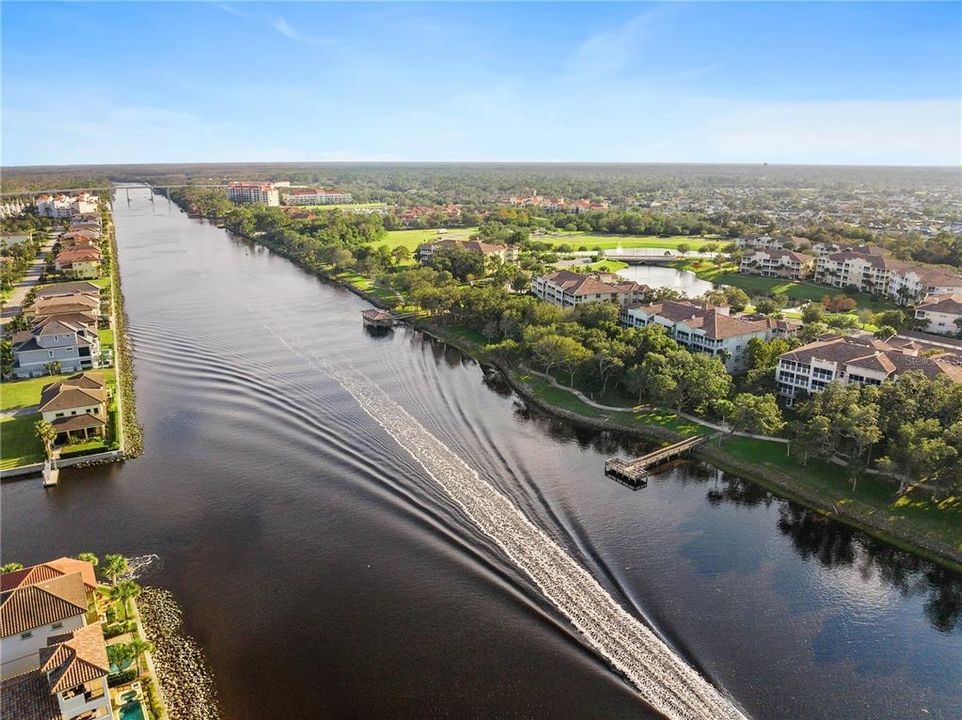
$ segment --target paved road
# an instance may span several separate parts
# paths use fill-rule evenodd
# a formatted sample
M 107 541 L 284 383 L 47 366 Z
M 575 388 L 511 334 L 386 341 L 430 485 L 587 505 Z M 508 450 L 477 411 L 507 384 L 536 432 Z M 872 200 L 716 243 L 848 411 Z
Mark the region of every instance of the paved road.
M 55 241 L 55 236 L 50 236 L 36 257 L 33 264 L 27 271 L 21 281 L 16 284 L 0 318 L 0 326 L 4 325 L 21 313 L 21 306 L 26 295 L 33 286 L 37 284 L 44 265 L 46 256 L 50 251 Z

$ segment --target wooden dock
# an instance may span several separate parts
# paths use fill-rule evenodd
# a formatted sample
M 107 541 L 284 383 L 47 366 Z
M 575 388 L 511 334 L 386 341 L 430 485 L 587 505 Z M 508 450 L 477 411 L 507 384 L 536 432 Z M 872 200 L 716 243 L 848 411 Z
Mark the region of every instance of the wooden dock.
M 620 458 L 611 458 L 605 462 L 605 473 L 633 487 L 639 487 L 647 483 L 650 468 L 663 463 L 687 453 L 700 444 L 708 440 L 708 436 L 696 436 L 659 449 L 638 458 L 627 460 Z

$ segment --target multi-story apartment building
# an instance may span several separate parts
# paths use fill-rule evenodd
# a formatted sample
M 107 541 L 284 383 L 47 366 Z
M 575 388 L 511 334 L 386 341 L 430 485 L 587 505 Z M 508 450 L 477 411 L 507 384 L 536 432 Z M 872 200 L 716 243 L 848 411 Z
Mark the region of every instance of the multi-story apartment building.
M 931 379 L 942 375 L 955 382 L 962 382 L 962 368 L 957 354 L 947 352 L 941 355 L 923 355 L 920 349 L 926 347 L 911 342 L 889 343 L 869 337 L 845 337 L 837 336 L 818 340 L 780 355 L 776 371 L 777 393 L 790 404 L 797 398 L 821 391 L 831 382 L 877 385 L 910 371 L 921 372 Z
M 285 205 L 314 205 L 337 204 L 348 204 L 353 202 L 352 194 L 348 193 L 331 190 L 319 189 L 298 189 L 284 195 L 283 197 Z
M 783 249 L 772 248 L 756 250 L 743 256 L 741 260 L 739 269 L 741 273 L 761 275 L 767 277 L 779 277 L 797 280 L 809 277 L 815 269 L 816 257 Z
M 227 198 L 236 204 L 262 204 L 272 206 L 280 206 L 279 191 L 274 183 L 262 183 L 234 182 L 227 187 Z
M 728 307 L 692 301 L 667 301 L 660 303 L 627 307 L 622 310 L 620 318 L 622 325 L 631 328 L 640 328 L 655 325 L 664 328 L 668 335 L 691 351 L 707 353 L 722 360 L 729 372 L 739 372 L 747 369 L 747 356 L 748 342 L 753 339 L 767 340 L 793 332 L 795 328 L 782 321 L 774 320 L 763 316 L 750 319 L 730 316 Z
M 915 309 L 915 317 L 917 326 L 924 331 L 944 335 L 956 335 L 962 332 L 962 294 L 949 294 L 945 295 L 928 295 Z
M 614 274 L 604 273 L 581 274 L 565 270 L 560 270 L 543 276 L 535 277 L 532 282 L 531 291 L 536 297 L 554 304 L 571 307 L 587 302 L 614 301 L 622 305 L 642 302 L 650 296 L 651 289 L 646 285 L 626 280 Z
M 54 196 L 48 195 L 40 195 L 35 200 L 35 204 L 38 215 L 45 217 L 60 218 L 68 218 L 79 214 L 96 213 L 99 201 L 97 197 L 85 192 L 72 196 L 60 194 Z
M 916 303 L 927 295 L 962 293 L 962 277 L 942 268 L 903 261 L 883 255 L 879 248 L 860 248 L 859 251 L 846 251 L 819 257 L 816 262 L 815 281 L 838 288 L 852 288 L 871 294 L 886 296 L 903 305 Z

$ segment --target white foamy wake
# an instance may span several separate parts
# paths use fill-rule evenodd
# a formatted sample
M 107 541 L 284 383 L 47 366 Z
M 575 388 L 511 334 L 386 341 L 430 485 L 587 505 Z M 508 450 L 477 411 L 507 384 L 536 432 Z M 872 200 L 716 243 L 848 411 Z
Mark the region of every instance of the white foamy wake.
M 537 584 L 546 597 L 574 624 L 588 643 L 630 680 L 644 700 L 667 718 L 682 720 L 744 719 L 734 704 L 679 657 L 658 636 L 618 604 L 609 593 L 554 540 L 532 523 L 509 499 L 484 479 L 369 379 L 314 353 L 314 361 L 268 327 L 268 331 L 287 347 L 336 380 L 387 433 L 424 468 L 427 473 L 485 534 L 492 538 L 508 557 Z
M 339 369 L 331 369 L 330 373 L 358 402 L 428 473 L 480 528 L 498 544 L 517 566 L 529 575 L 545 594 L 574 624 L 587 640 L 637 687 L 643 699 L 668 718 L 738 718 L 743 717 L 733 704 L 676 655 L 649 629 L 622 608 L 564 549 L 527 519 L 510 501 L 429 432 L 413 417 L 372 383 Z

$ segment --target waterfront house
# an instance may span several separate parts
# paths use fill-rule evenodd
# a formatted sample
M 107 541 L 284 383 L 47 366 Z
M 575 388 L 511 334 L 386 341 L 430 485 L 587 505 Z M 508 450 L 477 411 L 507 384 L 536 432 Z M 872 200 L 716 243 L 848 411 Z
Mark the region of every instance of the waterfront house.
M 0 576 L 0 674 L 5 679 L 40 668 L 40 650 L 46 646 L 49 638 L 85 626 L 92 588 L 84 578 L 93 574 L 92 565 L 89 572 L 81 569 L 65 572 L 67 565 L 55 561 Z
M 100 288 L 96 285 L 92 283 L 84 281 L 78 282 L 68 282 L 55 284 L 42 287 L 36 291 L 35 296 L 38 300 L 43 298 L 69 296 L 76 294 L 88 295 L 97 299 L 99 305 Z
M 59 291 L 45 289 L 38 292 L 35 301 L 24 312 L 33 323 L 45 317 L 76 312 L 88 314 L 98 317 L 100 316 L 100 305 L 99 292 L 96 294 L 82 289 L 67 293 L 59 294 Z
M 751 319 L 731 316 L 727 307 L 702 302 L 682 300 L 643 305 L 634 305 L 623 308 L 620 318 L 622 325 L 633 329 L 656 325 L 663 327 L 668 335 L 692 352 L 704 352 L 720 359 L 728 371 L 733 373 L 746 370 L 748 342 L 753 339 L 766 340 L 787 335 L 797 330 L 797 326 L 763 316 L 755 316 Z
M 84 279 L 96 278 L 100 276 L 100 266 L 102 255 L 100 249 L 94 246 L 83 246 L 79 245 L 61 250 L 55 258 L 55 268 L 71 278 Z
M 99 367 L 100 345 L 97 331 L 86 326 L 52 319 L 47 322 L 40 322 L 12 347 L 14 359 L 12 373 L 17 378 L 37 377 L 48 374 L 48 363 L 59 362 L 62 370 L 68 372 Z
M 422 244 L 417 249 L 416 256 L 419 262 L 427 263 L 437 251 L 446 248 L 456 247 L 469 252 L 479 253 L 485 257 L 486 261 L 496 258 L 504 262 L 517 260 L 518 252 L 515 246 L 498 243 L 487 243 L 480 241 L 463 241 L 452 239 L 443 239 L 436 241 Z
M 916 325 L 923 331 L 943 335 L 956 335 L 962 332 L 962 294 L 951 294 L 947 295 L 928 295 L 915 309 Z
M 262 204 L 270 206 L 280 206 L 278 186 L 272 183 L 232 182 L 227 189 L 227 198 L 236 204 Z
M 743 273 L 760 275 L 766 277 L 778 277 L 796 280 L 800 280 L 809 277 L 815 269 L 816 257 L 788 250 L 772 248 L 754 251 L 743 256 L 738 270 Z
M 921 354 L 930 348 L 920 343 L 883 341 L 870 336 L 829 336 L 780 355 L 776 371 L 776 382 L 779 395 L 790 404 L 797 398 L 821 391 L 830 383 L 878 385 L 907 372 L 920 372 L 929 378 L 944 377 L 954 382 L 962 382 L 962 366 L 958 355 L 949 351 L 936 355 Z
M 565 270 L 560 270 L 532 279 L 531 292 L 537 297 L 553 304 L 571 307 L 587 302 L 614 301 L 621 305 L 641 302 L 649 297 L 651 290 L 648 286 L 624 279 L 612 273 L 598 273 L 582 274 Z
M 104 437 L 108 416 L 109 395 L 101 374 L 85 372 L 72 376 L 62 381 L 47 385 L 42 389 L 39 410 L 43 419 L 51 424 L 57 433 L 56 443 L 68 443 L 73 438 Z
M 108 688 L 107 677 L 111 671 L 101 624 L 97 622 L 50 638 L 46 647 L 40 650 L 40 672 L 45 677 L 48 693 L 55 697 L 62 720 L 108 720 L 114 717 Z
M 89 229 L 73 229 L 61 234 L 58 239 L 63 249 L 81 246 L 88 247 L 98 247 L 100 239 L 100 231 Z

